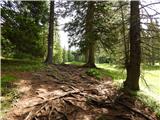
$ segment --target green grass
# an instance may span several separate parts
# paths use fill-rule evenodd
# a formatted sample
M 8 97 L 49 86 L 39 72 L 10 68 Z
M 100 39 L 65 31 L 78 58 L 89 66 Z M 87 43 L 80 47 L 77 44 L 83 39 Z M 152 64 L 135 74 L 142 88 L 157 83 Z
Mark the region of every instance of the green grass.
M 0 116 L 3 116 L 5 112 L 6 111 L 11 107 L 11 103 L 16 99 L 19 97 L 19 96 L 16 89 L 15 88 L 14 84 L 12 83 L 18 79 L 14 76 L 8 75 L 6 75 L 2 77 L 1 80 L 1 88 L 0 86 L 1 94 L 1 99 L 2 97 L 1 102 L 1 109 Z
M 97 67 L 101 69 L 92 68 L 89 70 L 87 72 L 88 75 L 91 76 L 95 77 L 99 79 L 100 78 L 106 77 L 110 77 L 114 80 L 124 80 L 125 78 L 124 70 L 120 68 L 118 67 L 120 66 L 105 64 L 96 64 Z M 82 62 L 78 62 L 74 61 L 72 62 L 66 62 L 66 64 L 71 64 L 80 66 L 86 64 Z
M 140 87 L 144 94 L 154 98 L 155 100 L 159 101 L 160 104 L 160 69 L 158 70 L 143 70 L 143 72 L 141 74 Z
M 160 66 L 157 65 L 153 66 L 146 65 L 142 65 L 142 69 L 149 71 L 156 70 L 160 70 Z
M 145 92 L 138 92 L 137 97 L 138 99 L 144 103 L 144 105 L 150 108 L 156 113 L 157 117 L 159 117 L 160 119 L 160 105 L 159 101 L 156 100 L 152 97 L 148 97 L 148 96 L 143 93 Z
M 96 69 L 92 68 L 94 69 L 90 69 L 87 71 L 86 72 L 87 75 L 94 77 L 98 79 L 102 78 L 101 72 Z
M 83 62 L 72 61 L 74 62 L 67 62 L 64 64 L 69 64 L 81 66 L 81 65 L 85 65 L 84 64 Z
M 125 79 L 126 78 L 125 71 L 125 70 L 119 67 L 119 66 L 107 64 L 96 64 L 97 67 L 102 69 L 100 69 L 101 75 L 102 77 L 109 76 L 110 77 L 115 81 L 121 81 Z
M 21 72 L 26 71 L 34 71 L 44 68 L 45 65 L 42 63 L 38 61 L 25 60 L 11 59 L 1 59 L 1 69 L 3 72 L 6 71 L 23 71 Z
M 8 75 L 6 75 L 2 77 L 1 80 L 1 86 L 0 91 L 1 89 L 1 94 L 2 96 L 6 94 L 6 92 L 7 94 L 9 90 L 12 85 L 13 81 L 15 81 L 17 78 L 14 76 Z

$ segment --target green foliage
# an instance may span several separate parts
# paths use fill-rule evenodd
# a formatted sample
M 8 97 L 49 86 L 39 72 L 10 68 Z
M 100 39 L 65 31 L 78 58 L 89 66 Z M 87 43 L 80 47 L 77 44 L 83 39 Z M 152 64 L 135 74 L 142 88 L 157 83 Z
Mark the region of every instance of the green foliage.
M 7 59 L 9 60 L 3 59 L 1 61 L 1 70 L 4 71 L 36 71 L 44 68 L 45 66 L 44 64 L 39 61 L 24 60 L 12 59 Z
M 85 73 L 88 75 L 94 77 L 98 79 L 102 78 L 101 77 L 100 75 L 101 75 L 99 71 L 96 69 L 90 69 Z
M 1 37 L 1 48 L 2 46 L 1 51 L 1 56 L 6 57 L 13 57 L 15 50 L 14 52 L 15 45 L 14 45 L 7 39 L 5 39 L 2 35 Z
M 33 55 L 19 51 L 16 51 L 13 56 L 13 58 L 20 59 L 35 59 L 35 57 Z
M 54 63 L 59 64 L 63 62 L 63 56 L 62 52 L 63 52 L 60 44 L 60 40 L 59 36 L 58 31 L 55 30 L 57 30 L 55 27 L 54 34 L 54 44 L 53 55 L 53 59 Z
M 90 43 L 94 42 L 95 43 L 98 41 L 101 46 L 107 50 L 112 48 L 112 47 L 117 41 L 117 34 L 115 34 L 115 33 L 117 26 L 114 26 L 115 23 L 118 23 L 120 18 L 118 15 L 117 15 L 113 17 L 113 14 L 107 14 L 109 13 L 113 13 L 112 6 L 111 8 L 112 2 L 107 1 L 94 2 L 94 5 L 92 6 L 95 6 L 93 19 L 88 17 L 92 16 L 88 14 L 90 14 L 91 13 L 87 13 L 91 2 L 85 1 L 66 1 L 59 5 L 62 8 L 64 8 L 63 14 L 61 15 L 62 17 L 71 16 L 73 19 L 67 23 L 65 25 L 64 30 L 68 32 L 70 46 L 77 46 L 79 47 L 81 52 L 84 53 L 85 50 L 89 47 Z M 86 30 L 88 25 L 89 25 L 90 27 L 93 26 L 92 32 L 88 34 L 89 30 L 88 33 Z M 119 19 L 112 19 L 112 20 L 109 18 L 119 18 Z M 87 26 L 86 24 L 88 23 L 88 24 Z
M 2 35 L 4 39 L 2 39 L 2 48 L 7 52 L 3 52 L 3 55 L 6 56 L 5 54 L 9 54 L 7 53 L 9 52 L 6 46 L 14 46 L 14 51 L 16 55 L 15 56 L 20 53 L 21 55 L 17 57 L 23 57 L 22 53 L 28 54 L 37 57 L 42 57 L 44 54 L 43 35 L 44 34 L 42 34 L 45 29 L 45 26 L 47 22 L 48 9 L 47 5 L 45 1 L 20 1 L 22 2 L 17 1 L 11 2 L 13 1 L 3 1 L 2 4 L 1 9 L 2 21 Z M 12 45 L 8 45 L 5 41 L 6 41 L 9 40 L 11 44 Z
M 67 56 L 65 48 L 63 48 L 63 63 L 67 62 Z
M 141 42 L 142 40 L 142 59 L 144 63 L 151 65 L 155 65 L 156 61 L 157 63 L 160 62 L 160 51 L 159 53 L 160 49 L 160 29 L 158 23 L 158 21 L 156 20 L 154 21 L 153 19 L 151 22 L 147 24 L 147 29 L 142 31 L 141 34 L 142 38 Z
M 69 50 L 67 52 L 68 58 L 68 62 L 70 62 L 74 61 L 74 55 L 72 53 L 74 52 L 70 50 L 70 47 Z

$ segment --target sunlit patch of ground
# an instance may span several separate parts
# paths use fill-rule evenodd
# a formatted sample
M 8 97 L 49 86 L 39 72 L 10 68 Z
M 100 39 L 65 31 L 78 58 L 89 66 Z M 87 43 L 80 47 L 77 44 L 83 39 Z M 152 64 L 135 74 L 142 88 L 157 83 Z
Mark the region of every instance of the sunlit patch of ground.
M 141 77 L 145 79 L 141 79 L 140 84 L 141 90 L 144 91 L 145 94 L 150 96 L 154 98 L 155 100 L 159 101 L 160 104 L 160 70 L 143 70 L 145 71 L 141 74 L 144 75 Z

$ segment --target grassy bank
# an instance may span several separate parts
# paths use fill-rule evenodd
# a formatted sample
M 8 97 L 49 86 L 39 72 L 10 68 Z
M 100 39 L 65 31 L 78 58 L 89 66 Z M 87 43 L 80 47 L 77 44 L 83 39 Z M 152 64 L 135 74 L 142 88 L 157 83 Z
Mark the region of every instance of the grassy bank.
M 41 62 L 39 61 L 26 60 L 12 59 L 1 59 L 1 71 L 3 72 L 8 71 L 6 72 L 18 71 L 22 71 L 20 72 L 27 71 L 34 71 L 44 68 L 45 65 Z

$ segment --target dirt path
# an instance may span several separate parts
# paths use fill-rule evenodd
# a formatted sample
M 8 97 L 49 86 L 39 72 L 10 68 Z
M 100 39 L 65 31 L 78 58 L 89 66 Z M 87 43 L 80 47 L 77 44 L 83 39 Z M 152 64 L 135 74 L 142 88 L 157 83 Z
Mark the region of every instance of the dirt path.
M 112 81 L 109 77 L 98 80 L 94 78 L 87 75 L 86 73 L 87 69 L 71 65 L 52 65 L 47 68 L 43 71 L 34 73 L 15 73 L 21 79 L 15 84 L 18 86 L 18 90 L 21 95 L 20 99 L 14 104 L 12 109 L 7 115 L 6 120 L 158 120 L 153 112 L 152 112 L 147 108 L 143 106 L 140 102 L 126 94 L 118 92 L 117 88 L 113 86 Z

